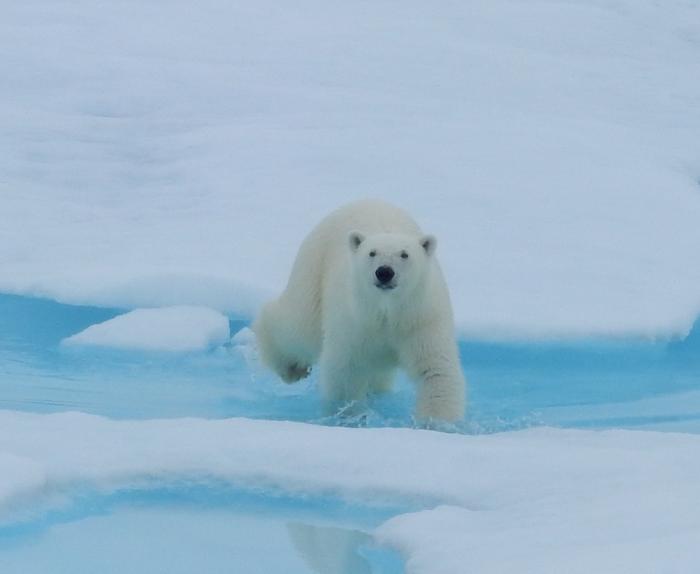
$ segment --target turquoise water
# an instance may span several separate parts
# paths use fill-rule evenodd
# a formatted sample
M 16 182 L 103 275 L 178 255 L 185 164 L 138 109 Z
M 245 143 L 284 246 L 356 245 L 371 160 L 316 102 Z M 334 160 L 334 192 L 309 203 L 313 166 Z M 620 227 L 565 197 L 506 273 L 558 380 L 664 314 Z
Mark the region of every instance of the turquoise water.
M 257 418 L 309 421 L 334 424 L 338 421 L 322 418 L 314 376 L 295 385 L 284 385 L 251 363 L 245 352 L 233 347 L 191 354 L 145 353 L 59 347 L 60 340 L 92 324 L 109 319 L 124 310 L 72 306 L 44 300 L 5 295 L 0 297 L 0 408 L 38 412 L 75 410 L 116 418 L 154 418 L 188 416 L 212 418 L 243 416 Z M 469 432 L 494 432 L 539 424 L 593 428 L 619 427 L 640 428 L 650 425 L 700 423 L 700 367 L 700 329 L 698 325 L 684 341 L 598 341 L 516 344 L 461 342 L 460 350 L 470 389 Z M 373 401 L 360 424 L 410 426 L 414 394 L 410 383 L 399 381 L 396 392 Z M 232 333 L 248 325 L 244 320 L 231 319 Z
M 397 574 L 403 571 L 400 559 L 392 553 L 373 544 L 368 532 L 397 511 L 352 507 L 330 499 L 298 499 L 255 495 L 235 491 L 220 485 L 180 486 L 143 491 L 123 491 L 107 496 L 85 492 L 76 494 L 67 508 L 37 514 L 35 518 L 0 526 L 0 571 L 4 574 L 148 573 L 187 574 L 197 573 L 296 574 Z
M 362 574 L 393 574 L 403 571 L 398 557 L 372 545 L 367 532 L 400 510 L 350 507 L 337 500 L 305 500 L 239 493 L 223 487 L 182 485 L 157 490 L 124 491 L 106 496 L 88 492 L 72 493 L 67 508 L 34 511 L 30 517 L 0 526 L 0 573 L 7 574 L 98 572 L 163 573 L 208 572 Z M 0 297 L 0 409 L 37 412 L 80 411 L 121 419 L 191 416 L 213 418 L 240 416 L 304 421 L 325 424 L 349 424 L 332 418 L 322 418 L 314 377 L 295 385 L 284 385 L 258 367 L 246 348 L 228 346 L 201 353 L 145 353 L 60 347 L 60 341 L 92 324 L 109 319 L 124 310 L 65 305 L 46 300 L 4 295 Z M 542 424 L 587 428 L 621 427 L 700 431 L 700 325 L 683 341 L 587 341 L 572 343 L 499 344 L 464 341 L 460 346 L 464 369 L 470 384 L 470 411 L 463 432 L 495 432 Z M 405 381 L 400 381 L 395 392 L 370 403 L 365 414 L 349 423 L 376 426 L 412 426 L 413 388 Z M 248 324 L 234 317 L 230 329 L 234 333 Z

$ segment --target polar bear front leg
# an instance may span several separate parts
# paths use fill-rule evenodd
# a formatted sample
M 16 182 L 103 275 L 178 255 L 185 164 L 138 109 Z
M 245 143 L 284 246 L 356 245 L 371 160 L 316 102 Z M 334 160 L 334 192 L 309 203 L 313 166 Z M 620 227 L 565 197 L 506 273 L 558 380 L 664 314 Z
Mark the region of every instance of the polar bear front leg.
M 463 419 L 466 400 L 466 384 L 462 373 L 457 346 L 451 333 L 443 330 L 424 329 L 420 333 L 408 337 L 401 355 L 401 361 L 408 374 L 417 384 L 416 418 L 422 421 L 436 420 L 440 421 L 453 422 Z
M 322 397 L 324 412 L 329 415 L 341 412 L 345 414 L 353 414 L 366 399 L 368 390 L 368 381 L 359 367 L 362 363 L 346 348 L 324 349 L 321 356 L 319 368 L 319 384 Z
M 304 328 L 304 324 L 295 312 L 278 299 L 267 303 L 263 308 L 253 325 L 253 330 L 255 334 L 262 362 L 278 374 L 285 383 L 292 383 L 309 376 L 316 346 L 312 329 Z

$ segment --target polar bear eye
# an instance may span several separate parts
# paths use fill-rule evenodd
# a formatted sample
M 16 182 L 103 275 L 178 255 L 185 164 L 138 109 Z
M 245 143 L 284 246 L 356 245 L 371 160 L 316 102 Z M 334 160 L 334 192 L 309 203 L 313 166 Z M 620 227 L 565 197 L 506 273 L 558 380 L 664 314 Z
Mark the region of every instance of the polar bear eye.
M 369 252 L 369 256 L 371 257 L 375 257 L 376 256 L 376 252 L 377 251 L 373 250 Z
M 400 256 L 401 256 L 402 259 L 407 259 L 409 256 L 407 252 L 406 251 L 402 251 Z

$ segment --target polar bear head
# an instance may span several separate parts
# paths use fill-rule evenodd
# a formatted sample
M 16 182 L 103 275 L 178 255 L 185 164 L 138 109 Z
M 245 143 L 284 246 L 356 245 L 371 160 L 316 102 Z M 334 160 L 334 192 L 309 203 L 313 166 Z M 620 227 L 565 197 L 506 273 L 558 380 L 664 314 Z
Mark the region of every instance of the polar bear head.
M 354 279 L 362 291 L 373 293 L 395 294 L 408 293 L 423 283 L 430 269 L 437 242 L 434 236 L 428 234 L 423 236 L 393 233 L 383 233 L 368 235 L 353 230 L 348 238 L 352 259 Z

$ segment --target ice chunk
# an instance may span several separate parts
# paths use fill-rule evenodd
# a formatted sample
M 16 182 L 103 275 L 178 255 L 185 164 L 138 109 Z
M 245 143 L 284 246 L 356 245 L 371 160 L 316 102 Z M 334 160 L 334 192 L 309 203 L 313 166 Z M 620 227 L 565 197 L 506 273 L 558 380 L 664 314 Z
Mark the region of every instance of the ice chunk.
M 230 336 L 228 318 L 219 312 L 205 307 L 185 306 L 174 306 L 161 308 L 137 309 L 98 324 L 93 325 L 82 331 L 63 340 L 63 345 L 78 345 L 126 349 L 168 351 L 193 351 L 207 349 L 227 342 Z

